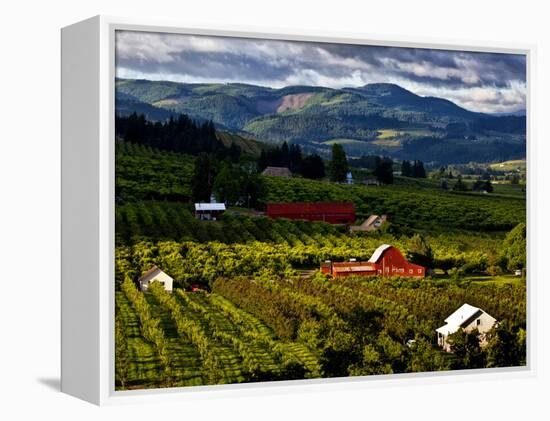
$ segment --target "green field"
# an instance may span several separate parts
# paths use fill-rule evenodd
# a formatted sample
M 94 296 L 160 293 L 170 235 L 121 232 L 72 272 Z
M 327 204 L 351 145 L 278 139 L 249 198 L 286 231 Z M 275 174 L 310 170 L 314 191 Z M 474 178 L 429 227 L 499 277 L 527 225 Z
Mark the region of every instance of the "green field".
M 434 328 L 463 301 L 482 307 L 499 319 L 525 326 L 525 288 L 519 285 L 490 283 L 462 285 L 443 281 L 426 281 L 419 285 L 417 281 L 350 278 L 332 283 L 316 278 L 277 281 L 245 278 L 220 278 L 212 284 L 213 293 L 201 292 L 188 293 L 178 289 L 170 295 L 158 283 L 149 294 L 138 292 L 129 280 L 125 286 L 132 293 L 116 293 L 117 322 L 121 328 L 117 358 L 118 366 L 117 389 L 123 389 L 233 383 L 284 379 L 396 373 L 461 368 L 461 362 L 431 346 Z M 376 363 L 364 357 L 365 348 L 377 353 Z M 416 340 L 418 348 L 404 345 L 410 339 Z M 140 299 L 131 299 L 135 293 Z
M 515 171 L 526 172 L 526 160 L 509 160 L 511 161 L 506 161 L 498 163 L 491 164 L 490 166 L 493 170 L 505 172 L 511 171 Z
M 264 189 L 257 210 L 234 206 L 217 221 L 199 221 L 193 217 L 191 178 L 196 157 L 117 142 L 116 171 L 116 237 L 115 260 L 116 296 L 116 386 L 118 390 L 328 377 L 333 377 L 525 365 L 526 291 L 524 278 L 512 276 L 514 243 L 508 233 L 526 220 L 525 186 L 494 183 L 494 193 L 442 191 L 439 180 L 396 177 L 393 186 L 344 185 L 300 178 L 261 177 Z M 358 223 L 372 214 L 388 214 L 389 222 L 377 233 L 349 234 L 347 227 L 316 222 L 269 219 L 260 213 L 265 202 L 336 201 L 354 202 Z M 436 345 L 435 329 L 443 324 L 445 318 L 464 303 L 478 306 L 499 320 L 501 327 L 488 347 L 480 350 L 475 359 L 442 352 Z M 322 261 L 367 260 L 380 244 L 390 244 L 400 249 L 409 260 L 424 259 L 434 271 L 423 281 L 401 278 L 350 278 L 329 280 L 317 270 Z M 170 294 L 156 283 L 145 293 L 138 290 L 136 280 L 154 264 L 174 278 L 174 291 Z M 199 286 L 201 291 L 191 292 L 191 286 Z M 513 349 L 502 358 L 502 349 Z

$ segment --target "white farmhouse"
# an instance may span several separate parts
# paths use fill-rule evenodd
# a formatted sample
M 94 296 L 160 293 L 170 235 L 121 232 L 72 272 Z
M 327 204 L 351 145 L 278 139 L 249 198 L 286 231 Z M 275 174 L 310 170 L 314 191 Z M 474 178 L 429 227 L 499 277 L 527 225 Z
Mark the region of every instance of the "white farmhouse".
M 173 278 L 168 275 L 157 267 L 158 266 L 154 266 L 146 272 L 140 277 L 138 281 L 140 285 L 140 289 L 143 291 L 147 291 L 149 284 L 154 281 L 158 281 L 162 285 L 163 285 L 166 291 L 171 292 L 173 288 Z
M 497 321 L 491 316 L 479 308 L 464 303 L 460 308 L 453 313 L 445 320 L 446 324 L 436 330 L 438 337 L 438 345 L 443 348 L 446 352 L 451 352 L 450 345 L 447 341 L 448 336 L 462 329 L 467 332 L 477 329 L 480 334 L 481 344 L 485 344 L 485 333 L 491 329 Z

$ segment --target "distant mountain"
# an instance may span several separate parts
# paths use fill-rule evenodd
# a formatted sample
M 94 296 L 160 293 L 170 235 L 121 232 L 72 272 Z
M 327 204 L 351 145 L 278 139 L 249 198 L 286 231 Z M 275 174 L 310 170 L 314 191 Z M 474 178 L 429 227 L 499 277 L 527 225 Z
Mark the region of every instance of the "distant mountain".
M 176 114 L 172 111 L 157 107 L 145 102 L 140 101 L 131 96 L 121 92 L 116 92 L 115 103 L 116 112 L 120 115 L 128 115 L 134 112 L 145 115 L 148 120 L 157 121 L 162 121 L 168 119 Z
M 489 115 L 496 116 L 515 116 L 519 117 L 526 116 L 526 109 L 521 109 L 516 111 L 510 112 L 506 112 L 492 113 Z
M 284 127 L 283 121 L 273 125 L 274 120 L 285 120 L 291 115 L 308 116 L 314 123 L 318 116 L 349 121 L 352 125 L 357 126 L 357 118 L 365 120 L 361 125 L 370 129 L 388 128 L 389 120 L 394 120 L 393 126 L 401 126 L 413 122 L 432 124 L 436 120 L 441 123 L 456 121 L 472 121 L 482 115 L 468 111 L 447 100 L 430 97 L 422 97 L 394 84 L 371 84 L 358 88 L 333 89 L 329 88 L 305 86 L 292 86 L 278 89 L 242 84 L 183 84 L 171 82 L 159 82 L 143 80 L 118 80 L 116 84 L 117 94 L 121 99 L 139 101 L 161 109 L 184 113 L 196 118 L 212 120 L 219 126 L 232 130 L 257 130 L 258 122 L 265 120 L 269 126 Z M 298 132 L 284 136 L 288 138 L 299 137 Z M 303 136 L 310 138 L 312 134 L 308 133 Z
M 243 84 L 188 84 L 160 81 L 116 79 L 117 113 L 124 114 L 132 112 L 144 113 L 149 119 L 164 120 L 174 113 L 184 113 L 197 120 L 212 120 L 218 129 L 274 143 L 285 141 L 302 144 L 306 150 L 326 153 L 333 143 L 341 143 L 349 154 L 358 155 L 373 153 L 420 159 L 427 156 L 439 162 L 453 161 L 453 156 L 444 157 L 447 143 L 453 142 L 454 155 L 474 161 L 492 159 L 492 151 L 499 160 L 523 158 L 525 137 L 525 118 L 514 116 L 495 116 L 469 111 L 445 99 L 419 96 L 395 84 L 383 83 L 368 84 L 361 87 L 337 89 L 307 86 L 291 86 L 279 89 Z M 415 149 L 423 151 L 423 157 L 413 157 Z M 481 145 L 483 152 L 478 159 L 476 148 Z M 434 153 L 424 147 L 433 143 Z M 488 149 L 487 144 L 499 145 Z M 424 138 L 431 141 L 421 144 Z M 460 154 L 456 154 L 457 144 Z

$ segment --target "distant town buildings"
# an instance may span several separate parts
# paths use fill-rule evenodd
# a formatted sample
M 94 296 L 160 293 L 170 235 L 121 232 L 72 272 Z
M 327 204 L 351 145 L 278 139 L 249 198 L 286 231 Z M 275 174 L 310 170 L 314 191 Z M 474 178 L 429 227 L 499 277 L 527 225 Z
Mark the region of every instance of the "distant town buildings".
M 164 287 L 166 291 L 171 292 L 173 289 L 173 278 L 168 275 L 156 266 L 153 266 L 139 278 L 138 282 L 142 291 L 146 291 L 151 283 L 155 281 L 159 282 Z
M 486 344 L 485 333 L 487 332 L 494 326 L 497 320 L 479 308 L 464 303 L 461 307 L 445 319 L 446 324 L 436 329 L 438 337 L 438 345 L 447 352 L 451 352 L 451 347 L 448 341 L 448 336 L 461 329 L 467 332 L 470 332 L 477 329 L 480 335 L 481 345 Z
M 295 203 L 270 203 L 266 205 L 266 215 L 274 219 L 281 218 L 315 221 L 321 221 L 333 224 L 350 224 L 355 222 L 355 209 L 353 203 L 343 202 L 299 202 Z
M 356 261 L 354 258 L 348 262 L 333 262 L 329 261 L 322 263 L 320 268 L 322 273 L 329 274 L 335 277 L 355 275 L 362 276 L 398 276 L 424 278 L 426 269 L 422 266 L 408 262 L 398 249 L 388 244 L 385 244 L 378 247 L 367 262 Z

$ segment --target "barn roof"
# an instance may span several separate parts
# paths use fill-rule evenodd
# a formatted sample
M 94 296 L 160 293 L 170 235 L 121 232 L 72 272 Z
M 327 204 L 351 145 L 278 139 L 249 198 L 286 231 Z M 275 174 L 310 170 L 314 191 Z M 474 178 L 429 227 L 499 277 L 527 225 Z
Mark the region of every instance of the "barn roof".
M 358 266 L 334 266 L 333 269 L 334 272 L 365 272 L 372 271 L 376 270 L 376 268 L 372 266 L 368 265 L 362 265 Z
M 223 203 L 195 203 L 195 210 L 198 211 L 225 211 L 226 209 L 225 204 Z
M 292 203 L 268 203 L 266 206 L 266 210 L 268 214 L 275 214 L 279 213 L 290 214 L 306 214 L 311 213 L 315 214 L 322 213 L 338 213 L 355 214 L 354 204 L 350 202 L 294 202 Z
M 377 248 L 371 257 L 368 261 L 370 263 L 376 263 L 381 257 L 383 253 L 387 250 L 393 246 L 387 244 L 383 244 Z
M 289 177 L 293 175 L 292 174 L 288 167 L 284 167 L 269 166 L 262 171 L 262 175 L 275 176 Z

